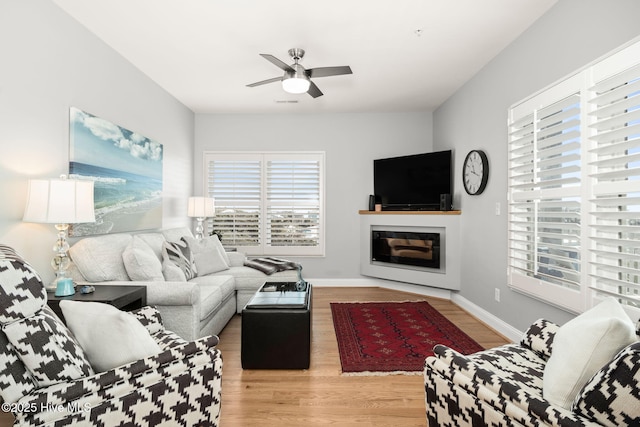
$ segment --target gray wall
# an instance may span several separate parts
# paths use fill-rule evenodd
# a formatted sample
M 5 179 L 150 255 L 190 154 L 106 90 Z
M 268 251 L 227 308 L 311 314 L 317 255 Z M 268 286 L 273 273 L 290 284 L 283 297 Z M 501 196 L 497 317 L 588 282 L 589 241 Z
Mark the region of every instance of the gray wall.
M 192 190 L 193 138 L 194 114 L 48 0 L 13 1 L 3 0 L 0 4 L 0 133 L 0 197 L 0 242 L 14 247 L 39 271 L 46 282 L 54 277 L 50 264 L 55 236 L 53 225 L 22 223 L 28 178 L 55 178 L 68 171 L 69 151 L 69 107 L 74 106 L 153 139 L 164 145 L 164 227 L 187 225 L 186 201 Z
M 457 194 L 462 212 L 462 296 L 522 331 L 536 318 L 545 317 L 562 323 L 571 318 L 571 314 L 512 291 L 506 286 L 507 252 L 507 219 L 506 214 L 507 174 L 507 109 L 512 104 L 584 66 L 613 49 L 640 35 L 640 3 L 636 0 L 560 0 L 554 7 L 500 54 L 434 113 L 434 145 L 436 149 L 456 148 L 455 187 L 463 191 Z M 480 196 L 469 196 L 462 190 L 461 167 L 465 154 L 472 149 L 483 149 L 488 153 L 491 170 L 487 190 Z M 501 303 L 494 301 L 494 290 L 497 286 L 501 291 Z M 495 215 L 495 203 L 501 203 L 501 216 Z
M 194 194 L 202 194 L 203 186 L 202 170 L 203 166 L 202 153 L 207 150 L 236 151 L 324 151 L 326 156 L 326 256 L 305 258 L 303 262 L 305 278 L 359 278 L 359 211 L 368 207 L 368 195 L 373 193 L 373 159 L 432 151 L 432 118 L 430 113 L 363 114 L 243 115 L 196 115 L 194 178 Z

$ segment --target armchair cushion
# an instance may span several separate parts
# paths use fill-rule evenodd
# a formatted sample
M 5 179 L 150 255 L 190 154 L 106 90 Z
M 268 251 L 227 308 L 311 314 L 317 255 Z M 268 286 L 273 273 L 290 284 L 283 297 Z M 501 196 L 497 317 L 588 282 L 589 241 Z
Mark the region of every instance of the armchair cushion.
M 572 409 L 588 418 L 606 426 L 613 427 L 625 425 L 640 425 L 640 395 L 637 391 L 640 387 L 640 342 L 635 342 L 624 349 L 609 363 L 590 379 L 574 402 Z
M 22 397 L 32 391 L 36 386 L 33 378 L 27 370 L 13 347 L 2 330 L 0 330 L 0 396 L 3 401 L 9 403 L 14 403 Z
M 93 375 L 94 372 L 83 350 L 67 328 L 47 306 L 43 310 L 32 316 L 4 326 L 4 332 L 27 369 L 40 387 Z
M 560 327 L 554 339 L 553 350 L 544 370 L 543 385 L 543 397 L 553 404 L 568 409 L 580 391 L 589 379 L 622 349 L 636 340 L 634 324 L 616 300 L 610 297 Z M 571 369 L 567 369 L 570 364 Z
M 95 371 L 102 372 L 141 359 L 158 354 L 161 350 L 157 343 L 152 339 L 149 332 L 135 316 L 120 310 L 108 304 L 93 302 L 81 302 L 65 300 L 60 302 L 60 307 L 68 324 L 84 350 Z

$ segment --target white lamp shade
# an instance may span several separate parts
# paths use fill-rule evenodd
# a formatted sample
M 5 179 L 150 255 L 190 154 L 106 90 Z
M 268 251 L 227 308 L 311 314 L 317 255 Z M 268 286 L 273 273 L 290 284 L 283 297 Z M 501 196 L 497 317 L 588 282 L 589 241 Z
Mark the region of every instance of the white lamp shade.
M 215 207 L 214 198 L 202 197 L 190 197 L 188 201 L 188 217 L 204 218 L 215 217 Z
M 34 179 L 29 181 L 27 202 L 23 218 L 25 222 L 64 224 L 95 222 L 94 201 L 94 182 L 88 181 L 65 179 L 54 179 L 48 180 Z

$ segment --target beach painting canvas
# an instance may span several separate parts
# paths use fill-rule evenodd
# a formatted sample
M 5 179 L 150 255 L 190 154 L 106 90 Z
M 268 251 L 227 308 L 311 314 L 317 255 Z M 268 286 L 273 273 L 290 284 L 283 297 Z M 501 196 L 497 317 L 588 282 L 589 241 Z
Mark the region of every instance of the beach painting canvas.
M 69 174 L 72 179 L 94 180 L 94 198 L 96 223 L 75 224 L 70 227 L 70 236 L 83 236 L 162 228 L 162 194 L 163 146 L 157 142 L 76 108 L 72 107 L 70 111 L 70 155 Z

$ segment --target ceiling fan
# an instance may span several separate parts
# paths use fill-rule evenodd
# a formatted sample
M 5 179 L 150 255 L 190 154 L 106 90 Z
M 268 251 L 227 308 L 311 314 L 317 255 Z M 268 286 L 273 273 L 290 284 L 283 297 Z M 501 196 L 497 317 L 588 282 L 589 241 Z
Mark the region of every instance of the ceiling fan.
M 291 66 L 287 64 L 270 54 L 259 54 L 263 57 L 284 71 L 283 77 L 277 77 L 253 83 L 246 86 L 253 87 L 279 81 L 282 81 L 283 89 L 287 92 L 296 94 L 307 93 L 314 98 L 324 95 L 310 78 L 333 76 L 353 73 L 349 66 L 340 66 L 305 69 L 299 62 L 303 57 L 306 51 L 299 48 L 292 48 L 288 52 L 294 62 Z

